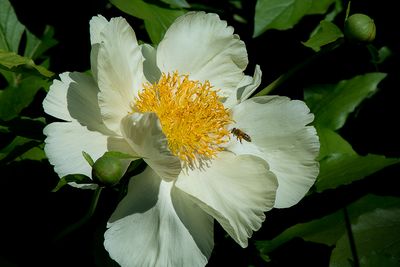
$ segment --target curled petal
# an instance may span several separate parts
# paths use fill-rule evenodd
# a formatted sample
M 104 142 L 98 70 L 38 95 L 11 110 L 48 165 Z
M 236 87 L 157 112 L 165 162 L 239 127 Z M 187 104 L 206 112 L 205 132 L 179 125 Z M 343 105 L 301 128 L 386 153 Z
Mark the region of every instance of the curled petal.
M 135 114 L 126 116 L 122 121 L 121 126 L 121 132 L 134 151 L 136 151 L 154 170 L 158 175 L 167 180 L 175 180 L 181 171 L 181 165 L 180 160 L 169 152 L 167 140 L 164 134 L 161 130 L 161 126 L 157 117 L 154 113 L 146 113 L 142 114 L 136 113 Z
M 234 127 L 239 128 L 245 132 L 251 137 L 252 141 L 240 143 L 235 140 L 231 143 L 228 149 L 238 154 L 251 154 L 259 156 L 268 162 L 270 169 L 277 177 L 279 185 L 275 203 L 275 207 L 282 208 L 289 207 L 296 204 L 303 198 L 315 181 L 319 171 L 319 166 L 316 160 L 319 150 L 319 141 L 314 127 L 306 125 L 312 122 L 314 117 L 304 102 L 296 100 L 291 100 L 285 97 L 269 96 L 253 98 L 243 102 L 232 109 L 232 116 L 236 123 Z
M 114 133 L 105 126 L 102 120 L 99 107 L 97 102 L 99 90 L 94 81 L 90 76 L 78 72 L 70 73 L 67 72 L 60 75 L 60 80 L 55 80 L 51 86 L 47 95 L 43 102 L 43 107 L 46 113 L 63 120 L 68 121 L 75 121 L 86 127 L 92 131 L 97 131 L 107 135 L 113 135 Z
M 265 218 L 264 212 L 268 211 L 273 207 L 275 198 L 275 192 L 278 185 L 275 175 L 269 171 L 266 162 L 260 158 L 250 155 L 246 155 L 236 156 L 228 152 L 220 152 L 217 159 L 213 160 L 210 166 L 200 170 L 199 169 L 191 170 L 186 174 L 182 173 L 176 182 L 176 186 L 183 191 L 192 196 L 193 201 L 197 203 L 203 210 L 215 218 L 236 242 L 243 247 L 247 246 L 249 237 L 251 237 L 252 233 L 260 228 Z
M 231 94 L 224 102 L 224 106 L 227 108 L 231 108 L 239 103 L 244 101 L 249 98 L 254 91 L 258 88 L 261 83 L 261 79 L 262 73 L 260 68 L 258 64 L 256 66 L 253 77 L 245 75 L 243 78 L 237 86 L 236 90 L 234 90 Z

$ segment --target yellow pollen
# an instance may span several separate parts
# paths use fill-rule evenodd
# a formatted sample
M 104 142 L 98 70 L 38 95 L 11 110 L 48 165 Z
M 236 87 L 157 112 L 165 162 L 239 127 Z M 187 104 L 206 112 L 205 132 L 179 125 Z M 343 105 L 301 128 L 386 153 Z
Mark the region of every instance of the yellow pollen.
M 177 156 L 183 161 L 191 166 L 196 162 L 201 160 L 214 158 L 219 151 L 223 150 L 223 144 L 228 142 L 230 133 L 227 126 L 232 122 L 229 111 L 225 108 L 217 94 L 217 90 L 213 90 L 209 80 L 202 83 L 195 81 L 189 79 L 187 75 L 180 76 L 177 71 L 170 74 L 163 74 L 158 82 L 153 84 L 147 83 L 143 85 L 143 90 L 135 100 L 134 111 L 145 112 L 153 112 L 158 116 L 163 132 L 167 138 L 170 151 Z

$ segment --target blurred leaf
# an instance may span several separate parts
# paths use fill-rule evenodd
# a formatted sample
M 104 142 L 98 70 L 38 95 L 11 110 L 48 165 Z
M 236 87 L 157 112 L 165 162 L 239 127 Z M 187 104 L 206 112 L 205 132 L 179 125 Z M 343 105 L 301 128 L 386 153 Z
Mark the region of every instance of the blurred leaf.
M 356 154 L 356 153 L 352 148 L 352 146 L 337 133 L 329 129 L 317 127 L 317 132 L 319 137 L 320 145 L 320 152 L 318 157 L 319 159 L 320 160 L 332 154 Z
M 395 257 L 390 255 L 382 254 L 378 254 L 374 252 L 371 252 L 368 256 L 363 256 L 360 258 L 360 262 L 361 266 L 366 267 L 383 267 L 381 266 L 388 267 L 399 267 L 399 263 L 400 261 L 399 257 Z
M 352 230 L 359 259 L 364 261 L 369 258 L 381 255 L 387 258 L 395 258 L 398 265 L 400 261 L 400 208 L 395 209 L 377 209 L 371 212 L 364 214 L 359 217 L 357 222 L 352 224 Z M 350 267 L 354 266 L 350 262 L 352 256 L 347 234 L 344 234 L 338 241 L 335 248 L 333 249 L 330 260 L 330 267 Z M 387 266 L 380 262 L 378 266 Z
M 4 69 L 0 67 L 0 75 L 2 75 L 8 84 L 13 84 L 15 80 L 16 74 L 8 70 Z
M 4 163 L 12 160 L 16 158 L 32 148 L 39 145 L 41 142 L 27 138 L 26 138 L 18 136 L 13 139 L 13 141 L 6 146 L 1 149 L 0 150 L 0 163 Z
M 16 161 L 27 160 L 32 160 L 39 161 L 47 159 L 47 157 L 42 147 L 42 143 L 40 146 L 34 147 L 22 154 L 17 158 L 16 157 Z
M 334 24 L 328 21 L 324 20 L 320 22 L 320 27 L 317 31 L 310 39 L 303 43 L 306 46 L 312 49 L 317 52 L 320 51 L 321 47 L 327 44 L 331 43 L 335 41 L 339 38 L 343 37 L 343 34 L 339 28 Z
M 138 18 L 143 19 L 147 31 L 151 40 L 154 44 L 158 44 L 162 39 L 166 31 L 176 18 L 184 14 L 187 11 L 181 10 L 176 10 L 160 7 L 156 5 L 147 3 L 142 0 L 111 0 L 111 3 L 124 12 Z
M 349 113 L 353 112 L 358 105 L 366 98 L 372 95 L 377 89 L 379 82 L 385 78 L 387 74 L 381 73 L 368 73 L 368 74 L 357 76 L 349 80 L 344 80 L 335 85 L 319 85 L 306 89 L 304 97 L 307 104 L 315 116 L 314 125 L 324 128 L 325 127 L 334 130 L 340 129 L 344 124 Z
M 53 27 L 49 26 L 46 26 L 43 35 L 40 39 L 27 30 L 26 33 L 27 37 L 27 41 L 24 54 L 25 57 L 33 59 L 37 59 L 40 56 L 46 51 L 58 43 L 53 37 L 54 35 L 54 31 Z
M 336 0 L 335 2 L 335 6 L 333 10 L 325 15 L 325 18 L 322 20 L 332 22 L 336 17 L 339 14 L 343 11 L 343 7 L 342 2 L 341 0 Z M 321 28 L 321 24 L 319 24 L 311 33 L 309 38 L 310 38 Z
M 188 8 L 191 6 L 186 2 L 188 1 L 185 0 L 161 0 L 161 1 L 170 5 L 173 7 Z
M 93 184 L 93 180 L 87 176 L 82 174 L 72 174 L 64 176 L 60 179 L 57 185 L 52 191 L 52 192 L 56 192 L 64 186 L 69 183 L 74 182 L 78 184 Z
M 379 49 L 379 50 L 374 46 L 372 44 L 368 44 L 367 47 L 370 53 L 371 57 L 371 62 L 375 64 L 380 64 L 382 63 L 388 58 L 392 55 L 392 52 L 388 47 L 384 46 Z
M 10 131 L 8 127 L 3 125 L 0 125 L 0 133 L 9 133 Z
M 40 140 L 44 140 L 43 129 L 46 125 L 44 117 L 35 118 L 31 118 L 23 116 L 19 116 L 9 121 L 2 121 L 1 124 L 3 125 L 7 132 L 11 132 L 15 135 L 32 139 Z
M 32 102 L 35 95 L 39 89 L 44 87 L 48 85 L 48 81 L 44 80 L 39 77 L 35 76 L 30 76 L 23 78 L 14 86 L 7 86 L 4 90 L 0 90 L 0 120 L 8 121 L 18 116 L 21 111 L 28 106 Z M 22 77 L 20 74 L 18 77 Z
M 316 191 L 321 192 L 327 189 L 335 188 L 341 185 L 346 185 L 366 177 L 386 167 L 400 162 L 400 158 L 386 158 L 385 156 L 379 155 L 369 154 L 365 156 L 360 156 L 356 154 L 339 154 L 332 154 L 320 161 L 320 172 L 315 185 Z
M 366 177 L 386 167 L 400 162 L 400 158 L 387 158 L 381 155 L 377 155 L 369 154 L 365 156 L 360 156 L 352 149 L 351 145 L 338 134 L 335 132 L 329 129 L 317 127 L 318 134 L 321 146 L 319 158 L 320 166 L 320 171 L 315 186 L 317 192 L 321 192 L 327 189 L 335 188 L 339 186 L 348 184 Z
M 296 24 L 306 15 L 317 14 L 324 14 L 328 9 L 331 4 L 335 2 L 335 0 L 258 0 L 256 5 L 255 16 L 255 21 L 253 37 L 257 37 L 267 30 L 270 29 L 284 30 L 292 28 Z
M 36 73 L 31 71 L 34 69 L 40 74 L 45 77 L 50 77 L 54 75 L 54 73 L 41 66 L 34 63 L 32 59 L 25 57 L 23 57 L 13 52 L 11 52 L 0 50 L 0 67 L 2 67 L 8 70 L 15 72 L 29 72 L 34 74 Z
M 300 237 L 307 241 L 325 244 L 331 246 L 335 244 L 346 231 L 342 209 L 340 210 L 321 218 L 309 222 L 298 224 L 288 228 L 276 237 L 271 240 L 256 241 L 256 246 L 262 256 L 267 257 L 268 254 L 278 247 L 296 237 Z M 356 223 L 358 217 L 362 214 L 373 210 L 377 208 L 383 208 L 398 207 L 400 204 L 400 198 L 394 197 L 386 197 L 371 195 L 366 195 L 348 206 L 347 211 L 351 220 Z
M 339 2 L 336 0 L 311 0 L 311 7 L 308 9 L 307 14 L 322 14 L 326 13 L 331 4 L 335 2 Z
M 21 38 L 25 28 L 18 20 L 13 8 L 8 0 L 0 0 L 0 50 L 10 51 L 18 53 L 18 49 Z

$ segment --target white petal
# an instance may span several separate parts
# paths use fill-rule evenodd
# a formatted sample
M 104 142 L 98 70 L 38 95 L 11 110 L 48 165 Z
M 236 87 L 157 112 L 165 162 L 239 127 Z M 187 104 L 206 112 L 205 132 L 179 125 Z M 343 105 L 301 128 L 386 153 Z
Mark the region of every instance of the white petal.
M 91 167 L 82 155 L 82 151 L 87 152 L 95 161 L 107 151 L 107 136 L 97 132 L 91 131 L 75 122 L 56 122 L 48 125 L 44 128 L 44 133 L 47 137 L 45 140 L 45 152 L 50 162 L 54 167 L 55 172 L 61 177 L 62 177 L 68 174 L 75 174 L 77 173 L 84 174 L 91 177 Z
M 161 75 L 161 73 L 156 64 L 156 57 L 157 53 L 155 48 L 154 48 L 150 45 L 146 44 L 142 44 L 141 47 L 142 52 L 143 56 L 145 59 L 143 63 L 143 70 L 146 80 L 151 83 L 157 83 Z
M 237 141 L 231 143 L 228 149 L 238 154 L 253 154 L 263 158 L 268 162 L 271 171 L 277 175 L 279 185 L 275 203 L 275 207 L 282 208 L 293 206 L 303 198 L 315 181 L 319 171 L 319 166 L 316 160 L 319 149 L 319 143 L 315 128 L 311 126 L 305 126 L 311 123 L 314 117 L 304 102 L 297 100 L 290 101 L 287 97 L 266 96 L 248 99 L 232 109 L 232 116 L 236 123 L 233 127 L 239 128 L 248 134 L 252 139 L 251 143 L 244 141 L 242 144 Z
M 107 129 L 102 121 L 97 97 L 98 93 L 98 89 L 92 77 L 85 74 L 75 72 L 71 73 L 66 72 L 60 75 L 60 80 L 54 80 L 47 95 L 43 102 L 43 107 L 45 112 L 57 118 L 68 121 L 76 121 L 91 130 L 102 132 L 109 135 L 114 134 L 109 130 Z
M 143 59 L 140 47 L 137 43 L 136 37 L 134 32 L 127 22 L 122 18 L 113 18 L 103 29 L 100 35 L 101 42 L 98 53 L 97 60 L 97 68 L 98 84 L 100 89 L 99 98 L 99 103 L 104 122 L 111 129 L 118 133 L 120 129 L 120 123 L 123 117 L 133 110 L 131 110 L 131 105 L 137 93 L 141 88 L 144 80 L 142 63 Z
M 261 83 L 262 73 L 259 65 L 256 65 L 254 73 L 250 83 L 240 84 L 239 84 L 237 92 L 238 99 L 242 102 L 250 97 L 252 93 L 256 90 Z
M 260 68 L 258 64 L 256 66 L 253 77 L 245 75 L 238 85 L 235 91 L 233 91 L 229 97 L 224 101 L 224 106 L 227 108 L 232 108 L 233 106 L 238 104 L 249 98 L 253 92 L 257 89 L 261 82 L 262 73 Z
M 217 14 L 206 14 L 203 12 L 189 12 L 176 20 L 167 31 L 157 50 L 157 64 L 162 72 L 172 72 L 177 70 L 181 74 L 189 74 L 191 79 L 203 81 L 209 80 L 214 87 L 221 90 L 223 95 L 228 96 L 241 80 L 243 76 L 243 71 L 246 67 L 248 63 L 247 52 L 244 42 L 240 40 L 238 36 L 233 34 L 233 27 L 227 27 L 226 21 L 221 21 Z
M 101 33 L 109 22 L 108 22 L 106 18 L 100 15 L 92 17 L 92 18 L 89 23 L 90 25 L 90 35 L 91 45 L 99 43 L 101 43 L 102 38 L 101 37 Z
M 92 45 L 90 58 L 91 62 L 91 68 L 92 74 L 96 82 L 98 81 L 97 65 L 98 53 L 101 41 L 102 41 L 101 33 L 109 22 L 108 23 L 107 19 L 100 15 L 96 16 L 94 16 L 90 21 L 90 35 L 91 45 Z
M 65 72 L 59 75 L 60 80 L 55 79 L 50 87 L 50 89 L 45 98 L 43 102 L 43 107 L 45 112 L 50 115 L 63 120 L 68 121 L 72 121 L 74 120 L 71 116 L 68 109 L 67 102 L 67 94 L 70 83 L 74 82 L 70 77 L 70 72 Z
M 110 256 L 122 266 L 204 266 L 211 253 L 213 245 L 213 220 L 180 192 L 173 189 L 173 182 L 164 182 L 148 167 L 144 172 L 131 179 L 127 196 L 121 202 L 112 216 L 106 232 L 104 245 Z
M 167 140 L 161 129 L 159 121 L 157 117 L 154 113 L 149 113 L 141 114 L 135 113 L 137 114 L 130 115 L 124 118 L 121 125 L 121 132 L 134 151 L 136 151 L 146 162 L 149 166 L 153 168 L 158 175 L 167 180 L 175 180 L 181 171 L 181 165 L 180 160 L 169 152 Z
M 212 161 L 211 166 L 202 170 L 197 170 L 190 171 L 186 174 L 182 173 L 176 182 L 176 186 L 193 197 L 194 201 L 209 214 L 215 218 L 237 243 L 246 248 L 248 243 L 247 239 L 252 236 L 252 232 L 258 230 L 265 218 L 264 212 L 268 211 L 273 207 L 275 198 L 275 192 L 278 185 L 274 174 L 268 170 L 266 162 L 260 158 L 250 155 L 246 155 L 236 156 L 228 152 L 223 152 L 218 154 L 218 158 Z

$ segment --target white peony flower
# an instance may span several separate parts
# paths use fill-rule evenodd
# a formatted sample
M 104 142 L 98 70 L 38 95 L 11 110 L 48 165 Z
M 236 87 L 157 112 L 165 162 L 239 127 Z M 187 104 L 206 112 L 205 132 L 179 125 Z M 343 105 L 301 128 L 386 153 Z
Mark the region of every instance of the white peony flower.
M 253 232 L 259 229 L 265 218 L 265 212 L 275 207 L 280 208 L 293 206 L 305 195 L 314 182 L 318 173 L 318 164 L 315 159 L 319 150 L 318 138 L 314 127 L 307 125 L 313 121 L 313 116 L 304 102 L 277 96 L 248 98 L 261 82 L 261 71 L 257 65 L 253 78 L 244 74 L 248 61 L 245 45 L 227 24 L 216 15 L 191 12 L 179 18 L 173 23 L 156 49 L 149 45 L 138 45 L 134 31 L 123 18 L 114 18 L 108 21 L 102 16 L 93 17 L 90 24 L 92 50 L 91 59 L 93 77 L 80 73 L 63 73 L 53 84 L 43 104 L 45 112 L 64 121 L 52 123 L 45 128 L 46 140 L 45 152 L 59 177 L 76 172 L 91 176 L 91 170 L 81 153 L 86 150 L 95 160 L 107 151 L 112 150 L 142 156 L 148 165 L 144 172 L 130 179 L 128 193 L 118 206 L 108 222 L 104 245 L 111 257 L 123 266 L 205 266 L 210 256 L 213 246 L 213 224 L 214 218 L 240 246 L 246 247 Z

